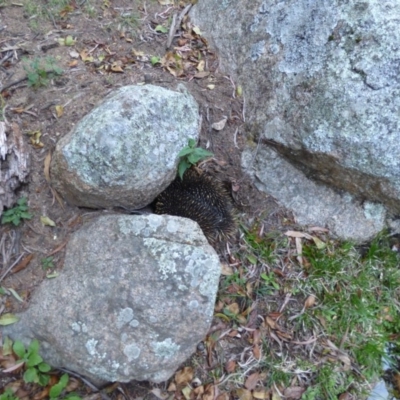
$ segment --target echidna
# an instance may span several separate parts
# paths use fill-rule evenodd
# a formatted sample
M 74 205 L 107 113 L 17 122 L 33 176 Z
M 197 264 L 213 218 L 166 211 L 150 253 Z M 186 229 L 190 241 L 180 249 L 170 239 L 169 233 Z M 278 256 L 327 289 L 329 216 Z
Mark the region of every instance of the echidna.
M 210 243 L 229 238 L 236 232 L 236 226 L 232 204 L 228 194 L 221 183 L 213 179 L 204 173 L 193 168 L 191 168 L 184 173 L 183 178 L 177 177 L 170 185 L 170 186 L 157 197 L 155 203 L 155 212 L 158 214 L 167 214 L 189 218 L 197 222 Z

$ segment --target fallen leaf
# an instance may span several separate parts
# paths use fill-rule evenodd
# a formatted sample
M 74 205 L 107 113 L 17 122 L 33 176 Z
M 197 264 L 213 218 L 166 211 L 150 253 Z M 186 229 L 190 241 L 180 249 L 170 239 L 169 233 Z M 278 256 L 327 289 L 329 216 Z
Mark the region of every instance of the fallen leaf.
M 240 96 L 238 97 L 242 96 L 243 92 L 242 86 L 238 85 L 240 86 L 237 86 L 236 91 L 237 96 Z
M 202 79 L 209 76 L 210 74 L 210 72 L 208 71 L 201 71 L 203 72 L 199 72 L 194 75 L 194 78 L 198 79 Z
M 231 304 L 226 307 L 228 311 L 235 315 L 238 315 L 240 311 L 239 306 L 236 302 Z
M 209 385 L 206 386 L 205 389 L 204 393 L 202 397 L 202 400 L 214 400 L 214 394 L 215 390 L 214 385 L 209 384 Z
M 253 391 L 253 397 L 260 400 L 269 399 L 269 390 L 264 389 L 264 390 L 257 391 Z
M 315 304 L 316 298 L 314 295 L 309 295 L 305 301 L 304 305 L 305 309 L 307 309 L 311 307 Z
M 174 0 L 158 0 L 159 4 L 164 5 L 172 5 L 174 4 Z
M 193 393 L 196 397 L 197 398 L 204 393 L 204 386 L 202 385 L 199 386 L 193 389 Z
M 58 272 L 54 272 L 49 274 L 48 275 L 47 273 L 46 278 L 50 279 L 55 278 L 59 276 L 59 273 Z
M 26 256 L 11 270 L 12 273 L 16 273 L 26 268 L 27 267 L 34 256 L 34 254 L 30 254 Z
M 55 108 L 57 117 L 60 118 L 63 114 L 63 106 L 61 105 L 56 105 Z
M 161 389 L 157 388 L 155 388 L 150 391 L 152 393 L 158 398 L 162 400 L 164 400 L 168 398 L 169 396 L 169 394 L 165 392 L 161 391 Z
M 266 321 L 269 327 L 273 329 L 277 329 L 277 325 L 275 321 L 271 318 L 268 315 L 266 318 Z
M 9 325 L 14 323 L 18 321 L 19 319 L 18 317 L 13 314 L 9 313 L 7 313 L 0 316 L 0 325 L 3 326 Z
M 59 38 L 58 41 L 61 46 L 71 46 L 75 44 L 76 43 L 76 39 L 75 39 L 70 35 L 66 36 L 68 37 L 63 38 Z
M 112 64 L 111 67 L 111 71 L 114 72 L 123 73 L 124 71 L 120 65 L 116 64 Z
M 312 227 L 308 228 L 309 231 L 324 232 L 329 232 L 329 229 L 324 228 L 320 227 Z
M 199 72 L 203 72 L 204 70 L 205 65 L 205 61 L 204 60 L 200 60 L 200 61 L 197 66 L 196 68 Z
M 69 54 L 71 58 L 78 59 L 79 57 L 79 53 L 77 51 L 73 50 L 69 53 Z
M 279 393 L 274 390 L 273 391 L 271 400 L 281 400 L 282 398 Z
M 190 386 L 186 386 L 181 390 L 183 391 L 181 391 L 186 400 L 190 400 L 192 390 Z
M 54 227 L 56 226 L 55 222 L 48 217 L 46 216 L 41 216 L 40 219 L 41 223 L 45 226 L 50 226 Z
M 235 371 L 237 365 L 236 361 L 232 360 L 230 360 L 226 362 L 225 367 L 226 372 L 231 373 Z
M 318 237 L 314 236 L 312 238 L 314 242 L 318 249 L 324 249 L 326 247 L 326 243 L 319 239 Z
M 201 36 L 201 31 L 199 27 L 195 26 L 192 28 L 192 31 L 197 35 Z
M 258 344 L 255 344 L 253 347 L 253 354 L 255 358 L 255 359 L 260 360 L 261 356 L 261 352 L 260 348 Z
M 47 182 L 50 183 L 50 172 L 51 156 L 51 152 L 49 152 L 46 156 L 44 162 L 44 175 Z
M 246 389 L 250 390 L 254 390 L 260 378 L 260 374 L 258 372 L 254 372 L 256 373 L 251 374 L 246 380 L 244 385 Z
M 312 240 L 312 236 L 308 234 L 303 232 L 293 231 L 288 231 L 284 233 L 286 236 L 298 238 L 306 238 L 310 240 Z
M 295 237 L 296 249 L 297 253 L 297 257 L 296 257 L 300 265 L 303 266 L 303 260 L 302 253 L 303 253 L 302 249 L 302 245 L 301 238 L 299 237 Z
M 19 302 L 23 302 L 24 301 L 16 291 L 12 288 L 7 288 L 7 290 L 9 290 L 12 294 Z
M 305 391 L 306 389 L 302 387 L 296 386 L 291 386 L 293 387 L 286 388 L 284 392 L 284 396 L 293 400 L 296 400 L 301 399 L 302 395 Z
M 82 61 L 87 62 L 93 62 L 94 60 L 94 58 L 93 57 L 88 55 L 88 51 L 86 50 L 82 50 L 79 54 L 82 60 Z
M 11 366 L 6 369 L 2 370 L 2 372 L 7 373 L 16 371 L 18 369 L 23 366 L 25 362 L 21 362 L 17 364 Z
M 240 400 L 252 400 L 252 396 L 251 391 L 243 388 L 238 388 L 240 389 L 236 389 L 236 395 L 239 399 Z
M 175 381 L 178 386 L 185 386 L 189 384 L 192 380 L 194 375 L 193 368 L 191 367 L 184 367 L 182 370 L 178 371 L 175 375 Z
M 225 276 L 229 276 L 234 274 L 233 270 L 229 265 L 225 263 L 221 263 L 221 274 Z
M 74 60 L 67 65 L 71 68 L 78 66 L 76 65 L 78 65 L 78 61 L 76 60 Z
M 215 130 L 220 131 L 225 127 L 227 121 L 227 117 L 224 117 L 223 119 L 217 122 L 212 124 L 212 128 Z
M 229 400 L 230 398 L 229 393 L 225 392 L 222 393 L 221 393 L 217 396 L 216 400 Z
M 171 382 L 168 387 L 167 390 L 169 392 L 175 392 L 177 390 L 176 385 L 174 382 Z

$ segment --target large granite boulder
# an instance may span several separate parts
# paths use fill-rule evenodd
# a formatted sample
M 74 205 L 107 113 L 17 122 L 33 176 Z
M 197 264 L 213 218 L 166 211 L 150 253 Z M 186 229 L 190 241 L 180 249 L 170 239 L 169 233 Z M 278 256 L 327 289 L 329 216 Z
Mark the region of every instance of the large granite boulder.
M 110 94 L 102 103 L 87 115 L 65 136 L 57 144 L 53 157 L 51 167 L 52 184 L 70 204 L 95 208 L 120 206 L 128 208 L 140 208 L 146 206 L 175 179 L 179 151 L 187 145 L 189 138 L 197 139 L 199 134 L 199 116 L 198 105 L 192 96 L 185 91 L 174 91 L 151 85 L 123 87 Z
M 116 215 L 102 216 L 90 222 L 73 234 L 67 248 L 64 267 L 57 278 L 44 281 L 35 293 L 27 311 L 20 315 L 20 321 L 3 329 L 3 334 L 22 340 L 27 344 L 34 338 L 40 339 L 42 357 L 54 367 L 63 367 L 77 372 L 95 381 L 111 381 L 150 380 L 156 382 L 167 380 L 175 371 L 194 351 L 196 346 L 205 336 L 211 324 L 220 274 L 220 262 L 215 250 L 210 246 L 196 222 L 184 218 L 151 214 L 146 216 Z
M 236 78 L 243 87 L 247 116 L 247 130 L 258 146 L 247 149 L 253 153 L 253 164 L 246 163 L 246 169 L 267 164 L 256 160 L 263 155 L 259 148 L 273 146 L 278 154 L 297 167 L 303 173 L 304 179 L 299 181 L 300 185 L 309 178 L 330 185 L 337 190 L 348 192 L 361 201 L 351 200 L 362 214 L 362 201 L 367 200 L 372 203 L 381 203 L 394 214 L 400 213 L 400 128 L 398 111 L 400 107 L 400 54 L 398 21 L 400 17 L 400 3 L 380 0 L 358 1 L 321 0 L 317 2 L 309 0 L 255 0 L 249 3 L 238 0 L 203 0 L 193 7 L 191 17 L 218 50 L 222 67 Z M 280 200 L 280 191 L 273 188 L 277 186 L 271 169 L 259 172 L 256 168 L 255 173 L 265 190 Z M 326 223 L 323 219 L 326 203 L 331 197 L 328 192 L 316 206 L 321 211 L 302 221 L 308 223 Z M 308 204 L 307 192 L 299 190 L 295 193 L 302 208 Z M 349 222 L 356 226 L 360 221 L 356 218 Z M 284 199 L 283 204 L 290 205 L 290 199 Z

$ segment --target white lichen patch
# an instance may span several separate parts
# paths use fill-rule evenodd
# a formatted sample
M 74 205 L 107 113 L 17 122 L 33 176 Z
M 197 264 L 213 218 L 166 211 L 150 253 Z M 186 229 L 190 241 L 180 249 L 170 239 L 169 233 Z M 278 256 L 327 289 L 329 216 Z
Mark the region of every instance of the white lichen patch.
M 125 346 L 124 345 L 123 351 L 126 356 L 130 362 L 138 358 L 141 352 L 141 349 L 134 343 L 132 343 Z
M 118 328 L 122 328 L 124 325 L 128 324 L 132 321 L 134 317 L 134 313 L 132 309 L 128 307 L 128 308 L 121 309 L 117 315 L 117 319 L 116 324 Z
M 94 357 L 97 356 L 99 356 L 99 354 L 96 349 L 96 344 L 97 346 L 98 341 L 92 338 L 87 341 L 85 346 L 89 354 Z
M 153 348 L 155 355 L 159 358 L 167 358 L 175 356 L 175 355 L 179 350 L 180 346 L 173 342 L 171 338 L 168 338 L 161 342 L 153 342 L 151 343 L 151 347 Z
M 179 257 L 179 249 L 184 252 L 187 252 L 186 246 L 169 243 L 157 239 L 151 238 L 145 238 L 143 241 L 144 244 L 148 249 L 150 253 L 158 262 L 158 268 L 161 280 L 166 280 L 170 274 L 175 274 L 177 270 L 176 261 Z

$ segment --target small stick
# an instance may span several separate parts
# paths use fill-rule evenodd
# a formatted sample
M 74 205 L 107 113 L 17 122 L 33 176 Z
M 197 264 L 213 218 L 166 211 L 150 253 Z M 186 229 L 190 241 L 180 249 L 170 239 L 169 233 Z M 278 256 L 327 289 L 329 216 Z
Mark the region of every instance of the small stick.
M 175 14 L 174 13 L 173 18 L 170 28 L 167 41 L 166 49 L 169 49 L 172 43 L 173 38 L 175 34 L 176 28 L 176 20 L 177 14 Z

